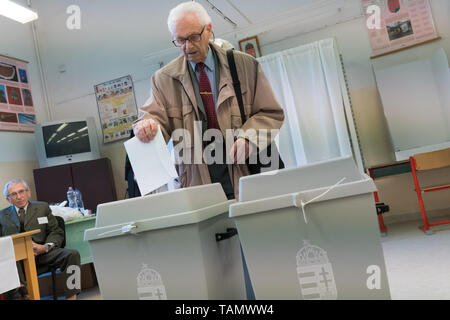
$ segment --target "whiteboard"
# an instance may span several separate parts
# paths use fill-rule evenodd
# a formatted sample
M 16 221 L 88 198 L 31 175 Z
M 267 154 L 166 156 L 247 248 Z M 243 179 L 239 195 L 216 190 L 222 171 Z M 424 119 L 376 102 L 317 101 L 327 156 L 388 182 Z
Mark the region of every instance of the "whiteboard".
M 422 147 L 438 146 L 450 141 L 450 100 L 448 92 L 450 88 L 450 82 L 448 61 L 444 50 L 440 49 L 432 58 L 420 60 L 383 69 L 374 69 L 375 75 L 389 129 L 397 157 L 397 160 L 401 160 L 409 154 L 408 150 L 411 150 L 411 155 L 420 151 Z M 398 158 L 400 153 L 402 155 L 402 159 Z

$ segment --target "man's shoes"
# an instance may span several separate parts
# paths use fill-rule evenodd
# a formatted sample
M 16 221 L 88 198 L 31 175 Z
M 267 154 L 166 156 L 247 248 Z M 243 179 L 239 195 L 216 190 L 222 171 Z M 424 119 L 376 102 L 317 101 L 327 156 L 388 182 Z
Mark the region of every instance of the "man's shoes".
M 4 293 L 5 300 L 29 300 L 29 297 L 27 289 L 25 286 L 22 286 Z
M 14 289 L 4 293 L 5 300 L 24 300 L 23 296 L 20 294 L 19 289 L 20 288 L 15 288 L 17 289 Z
M 29 298 L 28 291 L 26 286 L 22 286 L 18 288 L 19 293 L 22 297 L 25 300 L 29 300 Z

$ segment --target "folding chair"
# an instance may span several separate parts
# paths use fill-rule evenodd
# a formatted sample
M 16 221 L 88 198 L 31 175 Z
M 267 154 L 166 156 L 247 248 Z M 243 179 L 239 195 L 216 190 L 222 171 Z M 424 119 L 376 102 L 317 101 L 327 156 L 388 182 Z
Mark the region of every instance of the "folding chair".
M 450 166 L 450 148 L 447 149 L 425 153 L 417 154 L 411 157 L 410 158 L 411 169 L 415 185 L 415 188 L 418 199 L 424 226 L 418 227 L 428 235 L 433 234 L 429 227 L 444 224 L 449 224 L 450 220 L 435 222 L 432 223 L 428 222 L 427 216 L 422 195 L 427 192 L 439 191 L 441 190 L 450 189 L 450 180 L 448 184 L 442 185 L 430 186 L 423 188 L 420 187 L 418 179 L 418 172 L 428 170 L 436 169 Z

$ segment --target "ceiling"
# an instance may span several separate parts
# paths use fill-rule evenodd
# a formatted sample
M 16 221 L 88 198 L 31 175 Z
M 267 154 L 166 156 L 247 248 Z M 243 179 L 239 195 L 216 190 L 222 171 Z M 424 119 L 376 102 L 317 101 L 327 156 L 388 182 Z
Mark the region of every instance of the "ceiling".
M 180 49 L 173 46 L 167 26 L 167 17 L 170 10 L 183 1 L 178 0 L 13 0 L 23 4 L 30 2 L 33 9 L 38 12 L 39 18 L 35 23 L 40 57 L 47 81 L 49 93 L 55 106 L 62 106 L 57 110 L 66 110 L 72 101 L 90 96 L 93 85 L 126 74 L 132 74 L 136 86 L 142 85 L 146 96 L 148 92 L 148 78 L 158 69 L 180 54 Z M 206 8 L 212 19 L 214 37 L 228 40 L 238 48 L 239 40 L 252 36 L 257 35 L 264 55 L 264 46 L 342 22 L 361 17 L 361 0 L 196 0 Z M 66 26 L 72 14 L 67 9 L 73 5 L 79 6 L 81 20 L 80 29 L 72 30 Z
M 249 36 L 258 35 L 261 45 L 317 29 L 361 16 L 361 0 L 196 0 L 207 9 L 213 21 L 213 29 L 215 36 L 226 39 L 235 44 L 240 40 Z M 96 42 L 109 37 L 104 34 L 117 35 L 117 39 L 137 39 L 148 48 L 142 59 L 151 59 L 165 54 L 173 50 L 166 24 L 167 15 L 170 9 L 183 1 L 171 0 L 162 1 L 148 0 L 131 0 L 127 1 L 109 0 L 33 0 L 32 5 L 38 12 L 40 17 L 38 21 L 43 36 L 64 37 L 61 33 L 67 32 L 63 27 L 68 16 L 65 9 L 73 4 L 79 5 L 81 12 L 82 29 L 88 32 L 81 32 L 87 42 L 92 35 Z M 233 23 L 225 20 L 230 19 Z

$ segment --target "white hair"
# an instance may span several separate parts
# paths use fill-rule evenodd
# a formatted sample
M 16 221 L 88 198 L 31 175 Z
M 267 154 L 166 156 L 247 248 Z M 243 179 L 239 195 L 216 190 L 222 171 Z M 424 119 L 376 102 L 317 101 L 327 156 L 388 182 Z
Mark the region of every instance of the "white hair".
M 174 31 L 174 23 L 180 19 L 184 16 L 188 14 L 193 14 L 197 17 L 198 21 L 201 25 L 207 25 L 211 23 L 211 18 L 203 6 L 196 2 L 191 1 L 185 2 L 180 4 L 171 10 L 169 14 L 167 22 L 169 30 L 173 35 Z
M 8 190 L 11 185 L 18 183 L 22 183 L 24 186 L 26 190 L 30 190 L 29 189 L 28 183 L 21 179 L 15 179 L 7 182 L 4 187 L 4 192 L 3 192 L 5 197 L 8 197 Z

